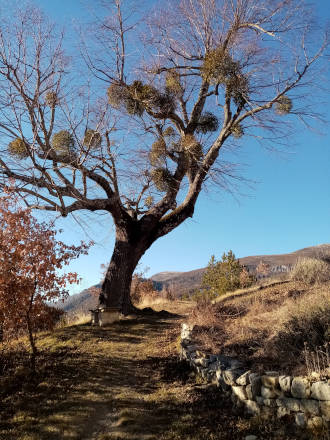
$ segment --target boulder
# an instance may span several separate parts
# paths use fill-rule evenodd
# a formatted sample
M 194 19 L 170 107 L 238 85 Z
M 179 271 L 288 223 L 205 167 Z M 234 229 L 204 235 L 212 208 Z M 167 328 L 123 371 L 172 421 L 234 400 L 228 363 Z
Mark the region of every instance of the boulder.
M 249 370 L 242 374 L 241 376 L 236 379 L 236 383 L 239 385 L 246 386 L 248 383 L 249 385 L 249 376 L 251 373 L 251 371 Z
M 246 387 L 246 390 L 247 396 L 249 400 L 253 400 L 256 396 L 253 395 L 252 389 L 252 385 L 250 384 L 249 383 Z
M 311 415 L 316 415 L 316 416 L 320 414 L 320 408 L 319 403 L 317 400 L 309 399 L 301 399 L 300 401 L 301 411 Z
M 330 422 L 330 401 L 320 401 L 319 403 L 320 411 L 322 415 L 323 418 L 328 422 Z
M 310 383 L 308 379 L 304 377 L 296 377 L 292 380 L 291 389 L 291 393 L 293 397 L 303 399 L 307 399 L 310 395 Z
M 330 399 L 330 384 L 327 383 L 322 381 L 320 381 L 312 384 L 311 391 L 311 397 L 317 400 L 325 401 L 329 401 Z
M 290 393 L 291 389 L 292 376 L 287 376 L 281 375 L 283 376 L 279 376 L 279 385 L 282 391 L 287 392 L 285 393 Z
M 239 400 L 247 400 L 247 394 L 244 386 L 232 386 L 232 390 L 233 394 L 235 394 Z
M 265 399 L 267 398 L 263 399 L 263 404 L 268 407 L 271 407 L 272 408 L 277 406 L 276 401 L 275 399 Z
M 259 375 L 255 374 L 249 376 L 251 386 L 251 390 L 253 397 L 256 397 L 257 395 L 261 395 L 261 378 Z
M 300 427 L 300 428 L 304 428 L 306 425 L 306 417 L 304 413 L 300 412 L 298 412 L 295 416 L 295 421 L 296 425 Z
M 255 401 L 251 400 L 244 400 L 243 402 L 247 413 L 255 416 L 260 414 L 260 408 L 258 404 Z
M 282 407 L 278 407 L 277 412 L 277 417 L 280 419 L 285 416 L 288 415 L 290 415 L 290 410 L 287 408 Z
M 277 372 L 270 372 L 272 371 L 268 372 L 265 375 L 261 376 L 262 385 L 265 387 L 270 388 L 275 388 L 278 386 L 279 382 L 279 373 Z
M 274 389 L 269 388 L 265 386 L 261 386 L 261 396 L 266 399 L 270 399 L 278 397 L 277 396 L 277 394 Z
M 198 357 L 194 359 L 195 366 L 196 365 L 198 365 L 204 368 L 208 366 L 209 362 L 210 361 L 206 358 L 204 358 Z
M 237 378 L 241 376 L 242 372 L 241 370 L 233 369 L 228 369 L 223 372 L 223 378 L 225 382 L 229 385 L 235 385 L 236 381 Z
M 282 407 L 291 411 L 295 411 L 296 412 L 300 411 L 300 402 L 298 399 L 283 397 L 275 400 L 278 407 Z

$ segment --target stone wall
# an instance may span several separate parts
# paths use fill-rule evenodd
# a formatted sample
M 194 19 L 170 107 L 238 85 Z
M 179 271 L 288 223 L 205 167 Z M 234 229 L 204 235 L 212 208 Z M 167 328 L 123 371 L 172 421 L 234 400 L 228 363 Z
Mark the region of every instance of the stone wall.
M 244 407 L 247 414 L 258 416 L 262 419 L 281 418 L 291 414 L 297 425 L 303 428 L 317 429 L 323 426 L 329 427 L 330 417 L 330 380 L 322 380 L 315 374 L 315 378 L 303 377 L 296 377 L 285 375 L 281 375 L 276 371 L 266 371 L 262 373 L 256 373 L 247 369 L 241 361 L 222 355 L 209 355 L 203 352 L 194 344 L 193 331 L 194 327 L 186 324 L 182 324 L 180 347 L 182 358 L 187 360 L 191 365 L 207 382 L 216 383 L 220 390 L 230 398 L 235 406 Z

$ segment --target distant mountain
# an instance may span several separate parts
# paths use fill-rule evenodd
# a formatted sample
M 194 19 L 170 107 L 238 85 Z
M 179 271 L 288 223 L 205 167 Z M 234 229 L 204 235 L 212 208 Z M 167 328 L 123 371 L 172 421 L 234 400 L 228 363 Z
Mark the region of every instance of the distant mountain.
M 287 272 L 294 265 L 298 258 L 305 257 L 328 257 L 330 260 L 330 244 L 324 244 L 306 248 L 287 254 L 251 256 L 240 258 L 240 263 L 246 266 L 252 274 L 254 273 L 258 264 L 262 261 L 270 266 L 270 275 L 275 275 L 283 272 Z M 166 286 L 170 286 L 180 295 L 186 292 L 191 292 L 198 288 L 201 282 L 203 274 L 207 268 L 203 268 L 185 272 L 161 272 L 154 275 L 150 278 L 153 282 L 155 289 L 160 290 Z M 98 284 L 89 289 L 86 289 L 79 293 L 71 296 L 62 304 L 57 306 L 70 313 L 89 312 L 87 311 L 96 307 L 98 300 L 97 295 L 89 293 L 91 288 L 96 292 L 101 288 L 101 284 Z
M 291 253 L 274 255 L 263 255 L 243 257 L 239 259 L 240 263 L 248 268 L 251 273 L 255 273 L 256 268 L 261 261 L 270 266 L 270 275 L 274 275 L 285 272 L 288 272 L 298 259 L 304 257 L 330 257 L 330 244 L 324 244 L 301 249 Z M 186 272 L 163 272 L 153 275 L 150 279 L 156 282 L 158 291 L 159 290 L 166 286 L 171 286 L 181 294 L 185 292 L 190 292 L 199 287 L 206 268 L 202 268 Z
M 90 288 L 86 289 L 79 293 L 69 296 L 67 300 L 62 303 L 58 303 L 57 307 L 62 309 L 66 312 L 71 313 L 81 313 L 79 312 L 85 313 L 92 309 L 96 308 L 98 302 L 98 298 L 97 294 L 93 294 L 91 292 L 92 289 L 95 293 L 101 289 L 101 283 L 95 285 Z

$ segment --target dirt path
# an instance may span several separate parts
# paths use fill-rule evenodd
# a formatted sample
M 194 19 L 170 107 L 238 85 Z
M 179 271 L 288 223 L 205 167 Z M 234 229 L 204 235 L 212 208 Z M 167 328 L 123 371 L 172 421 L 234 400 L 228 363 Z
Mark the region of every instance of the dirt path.
M 28 381 L 22 380 L 21 384 L 15 379 L 17 391 L 3 397 L 0 407 L 3 411 L 0 421 L 0 440 L 15 440 L 175 440 L 238 440 L 259 430 L 248 421 L 233 413 L 230 404 L 224 400 L 216 389 L 196 384 L 189 371 L 175 356 L 179 323 L 177 319 L 162 319 L 151 318 L 124 321 L 105 328 L 98 328 L 87 325 L 68 327 L 45 336 L 39 342 L 39 348 L 47 348 L 39 361 L 39 374 Z

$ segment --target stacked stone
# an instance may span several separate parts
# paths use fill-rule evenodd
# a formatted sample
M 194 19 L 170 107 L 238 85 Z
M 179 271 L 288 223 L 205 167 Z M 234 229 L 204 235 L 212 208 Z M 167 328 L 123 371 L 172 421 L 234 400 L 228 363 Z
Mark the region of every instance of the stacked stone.
M 227 396 L 231 398 L 234 405 L 238 407 L 244 407 L 247 413 L 258 416 L 263 419 L 276 417 L 281 418 L 287 415 L 293 415 L 298 426 L 316 429 L 329 425 L 330 419 L 330 380 L 315 380 L 305 377 L 296 377 L 281 375 L 275 371 L 268 371 L 264 373 L 255 373 L 245 368 L 243 363 L 238 360 L 222 355 L 210 355 L 203 352 L 193 342 L 193 327 L 183 323 L 181 337 L 181 357 L 187 360 L 202 378 L 208 382 L 215 383 Z

